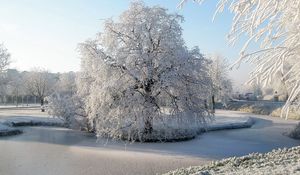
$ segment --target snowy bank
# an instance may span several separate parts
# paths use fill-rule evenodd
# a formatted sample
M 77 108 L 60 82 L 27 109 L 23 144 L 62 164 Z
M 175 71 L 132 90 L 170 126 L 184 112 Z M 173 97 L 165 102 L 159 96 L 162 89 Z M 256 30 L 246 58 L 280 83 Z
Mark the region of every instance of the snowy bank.
M 64 127 L 64 123 L 60 120 L 55 118 L 34 117 L 13 117 L 11 118 L 1 119 L 0 122 L 0 136 L 4 136 L 15 135 L 22 133 L 22 130 L 13 127 L 28 126 L 49 126 Z
M 221 116 L 217 116 L 215 120 L 207 126 L 206 130 L 209 131 L 213 131 L 230 129 L 234 129 L 247 128 L 251 127 L 254 123 L 254 120 L 250 117 L 233 117 Z M 205 129 L 204 127 L 203 129 Z
M 22 131 L 18 129 L 10 127 L 0 123 L 0 137 L 3 136 L 16 135 L 22 133 Z
M 64 126 L 64 123 L 60 120 L 56 118 L 52 118 L 38 117 L 14 117 L 12 118 L 8 118 L 4 120 L 3 124 L 7 125 L 8 126 L 14 127 L 23 126 L 56 126 L 60 127 Z M 1 119 L 0 121 L 1 123 Z
M 259 174 L 284 174 L 288 175 L 295 174 L 300 174 L 300 146 L 287 149 L 286 148 L 282 149 L 274 150 L 265 154 L 253 153 L 246 156 L 240 157 L 233 157 L 225 159 L 218 161 L 214 161 L 209 164 L 202 166 L 198 166 L 186 168 L 179 169 L 168 173 L 164 175 L 196 175 L 227 174 L 242 174 L 246 175 Z
M 136 141 L 151 142 L 171 142 L 184 141 L 194 139 L 198 135 L 205 132 L 212 131 L 232 129 L 236 129 L 247 128 L 251 127 L 254 123 L 254 120 L 250 117 L 244 117 L 237 115 L 235 116 L 231 114 L 227 113 L 223 111 L 219 111 L 213 119 L 207 123 L 200 126 L 197 124 L 183 124 L 179 126 L 172 120 L 168 120 L 164 122 L 155 122 L 153 131 L 151 134 L 145 135 L 141 138 L 134 135 Z M 125 131 L 123 134 L 123 140 L 129 140 Z

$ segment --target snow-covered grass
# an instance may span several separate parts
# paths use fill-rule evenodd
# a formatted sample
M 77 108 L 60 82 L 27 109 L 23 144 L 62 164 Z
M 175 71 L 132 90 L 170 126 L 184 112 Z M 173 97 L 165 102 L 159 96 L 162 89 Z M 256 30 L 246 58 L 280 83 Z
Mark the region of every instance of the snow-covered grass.
M 41 111 L 40 107 L 31 107 L 25 108 L 19 107 L 15 107 L 13 108 L 0 108 L 0 119 L 6 118 L 17 117 L 42 117 L 47 118 L 50 116 L 45 112 L 41 112 Z
M 5 104 L 1 103 L 0 105 L 0 109 L 4 109 L 19 108 L 34 108 L 32 107 L 36 108 L 40 108 L 40 104 L 39 103 L 37 104 L 27 104 L 29 105 L 25 104 L 21 104 L 23 103 L 17 105 L 15 104 L 10 104 L 12 103 L 8 104 Z
M 202 175 L 225 174 L 237 174 L 235 175 L 242 174 L 246 175 L 259 174 L 284 174 L 288 175 L 295 174 L 300 174 L 300 146 L 287 149 L 286 148 L 282 149 L 274 150 L 265 154 L 253 153 L 246 156 L 240 157 L 233 157 L 225 159 L 218 161 L 214 161 L 209 164 L 202 166 L 198 166 L 180 169 L 170 172 L 164 175 Z

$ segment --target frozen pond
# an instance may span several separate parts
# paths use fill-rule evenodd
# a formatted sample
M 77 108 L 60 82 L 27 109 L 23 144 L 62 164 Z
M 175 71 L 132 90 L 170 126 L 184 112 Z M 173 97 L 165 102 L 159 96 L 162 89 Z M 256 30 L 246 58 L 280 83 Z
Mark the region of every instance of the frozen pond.
M 78 175 L 82 174 L 91 175 L 95 174 L 111 175 L 126 174 L 130 175 L 139 174 L 150 174 L 163 173 L 181 167 L 187 167 L 191 165 L 200 165 L 205 163 L 210 160 L 224 158 L 224 157 L 244 155 L 253 152 L 266 152 L 279 147 L 289 147 L 300 145 L 300 141 L 294 140 L 287 137 L 282 134 L 297 123 L 294 121 L 287 121 L 279 119 L 256 115 L 256 123 L 252 128 L 211 132 L 201 135 L 195 139 L 190 141 L 174 143 L 140 143 L 126 144 L 122 142 L 114 142 L 106 140 L 98 140 L 90 134 L 66 129 L 49 127 L 31 127 L 23 128 L 24 133 L 18 136 L 4 137 L 0 138 L 0 174 L 6 174 L 15 175 L 19 174 L 38 175 L 42 174 L 49 175 Z M 219 111 L 217 115 L 244 116 L 251 115 L 246 113 L 227 111 Z M 5 117 L 10 117 L 7 113 Z M 24 112 L 27 116 L 29 113 Z
M 0 170 L 0 174 L 6 174 L 15 175 L 19 174 L 38 175 L 42 174 L 64 175 L 99 174 L 107 175 L 120 174 L 154 174 L 157 172 L 165 172 L 174 168 L 184 166 L 202 164 L 201 158 L 192 158 L 181 156 L 173 156 L 161 154 L 133 151 L 126 151 L 124 145 L 119 149 L 106 147 L 101 143 L 95 143 L 95 138 L 80 133 L 62 129 L 35 127 L 37 128 L 26 128 L 24 134 L 0 140 L 0 153 L 1 157 Z

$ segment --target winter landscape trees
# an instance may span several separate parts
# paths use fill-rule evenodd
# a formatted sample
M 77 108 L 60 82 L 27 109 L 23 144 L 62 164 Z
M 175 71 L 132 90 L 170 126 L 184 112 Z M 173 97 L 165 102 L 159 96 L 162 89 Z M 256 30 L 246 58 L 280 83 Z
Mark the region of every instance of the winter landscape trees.
M 284 111 L 287 117 L 289 105 L 294 104 L 298 105 L 298 101 L 300 93 L 300 73 L 299 69 L 300 37 L 299 27 L 300 19 L 300 2 L 297 0 L 286 0 L 278 1 L 274 0 L 268 1 L 252 0 L 254 1 L 234 0 L 220 0 L 217 8 L 217 12 L 222 12 L 226 6 L 229 6 L 230 11 L 234 14 L 233 22 L 231 31 L 228 36 L 230 43 L 235 44 L 238 40 L 244 36 L 248 37 L 240 53 L 240 57 L 236 62 L 237 65 L 246 60 L 250 61 L 256 66 L 252 73 L 250 82 L 258 81 L 265 84 L 269 84 L 273 82 L 276 77 L 280 76 L 283 84 L 285 85 L 289 95 Z M 248 48 L 253 43 L 259 43 L 260 48 L 254 51 Z M 179 6 L 181 6 L 188 0 L 182 0 Z M 204 0 L 197 0 L 198 2 L 202 2 Z
M 26 77 L 26 85 L 28 92 L 29 92 L 34 96 L 38 97 L 40 99 L 40 103 L 42 107 L 44 104 L 44 98 L 49 95 L 50 95 L 53 90 L 53 87 L 55 83 L 55 80 L 49 72 L 41 69 L 37 69 L 33 71 L 28 73 Z
M 232 85 L 231 81 L 228 77 L 228 74 L 229 66 L 225 58 L 224 59 L 221 55 L 215 54 L 214 54 L 210 56 L 211 62 L 208 69 L 209 71 L 209 75 L 211 80 L 211 84 L 210 88 L 211 92 L 211 99 L 213 107 L 213 111 L 215 109 L 214 105 L 216 100 L 218 100 L 222 102 L 222 103 L 226 105 L 230 98 L 232 93 Z
M 152 134 L 154 130 L 158 130 L 155 120 L 163 123 L 164 118 L 174 119 L 178 125 L 183 122 L 187 122 L 191 124 L 200 124 L 204 123 L 208 116 L 205 106 L 206 96 L 209 90 L 209 83 L 210 79 L 207 71 L 208 62 L 199 51 L 198 47 L 191 50 L 187 49 L 182 38 L 182 30 L 179 23 L 183 20 L 182 16 L 175 14 L 169 14 L 166 9 L 159 7 L 148 7 L 140 3 L 132 3 L 129 9 L 120 15 L 118 21 L 108 20 L 105 23 L 104 31 L 98 34 L 96 39 L 80 44 L 80 50 L 82 57 L 82 71 L 80 77 L 79 94 L 83 94 L 83 96 L 89 121 L 96 131 L 99 136 L 106 136 L 114 138 L 118 138 L 125 137 L 130 140 L 143 139 L 148 135 Z
M 65 83 L 59 86 L 56 84 L 62 84 L 58 82 L 60 75 L 56 73 L 52 73 L 45 71 L 43 76 L 40 76 L 39 82 L 35 75 L 39 73 L 36 72 L 43 69 L 35 69 L 32 71 L 20 71 L 16 69 L 7 69 L 1 73 L 0 88 L 0 100 L 2 104 L 7 105 L 11 105 L 13 104 L 17 106 L 20 104 L 24 105 L 25 104 L 29 105 L 29 103 L 36 103 L 41 100 L 39 95 L 35 94 L 39 91 L 35 91 L 37 89 L 42 90 L 43 85 L 45 90 L 51 90 L 43 95 L 43 98 L 53 93 L 54 90 L 59 89 L 64 92 L 66 88 L 72 89 L 75 85 L 75 81 L 71 82 L 66 79 L 63 80 Z M 33 86 L 39 87 L 35 89 Z M 49 83 L 42 83 L 46 81 Z M 70 85 L 63 85 L 68 84 Z
M 255 84 L 258 82 L 265 85 L 272 84 L 279 78 L 281 84 L 286 92 L 287 101 L 281 112 L 281 117 L 285 116 L 286 120 L 288 118 L 290 107 L 299 109 L 300 83 L 300 69 L 299 65 L 300 53 L 300 30 L 299 26 L 300 20 L 300 2 L 297 0 L 285 0 L 279 1 L 273 0 L 269 1 L 251 0 L 253 1 L 235 0 L 220 0 L 217 8 L 217 12 L 222 12 L 226 6 L 229 6 L 230 11 L 234 14 L 232 28 L 228 36 L 230 43 L 234 45 L 237 41 L 245 36 L 248 38 L 240 52 L 240 58 L 236 61 L 235 65 L 239 65 L 241 62 L 246 60 L 251 62 L 256 66 L 252 73 L 249 82 Z M 253 43 L 259 43 L 259 49 L 253 51 L 248 47 Z M 182 6 L 188 0 L 182 0 L 178 6 Z M 200 3 L 204 0 L 195 0 Z
M 30 4 L 30 20 L 24 24 L 15 19 L 17 15 L 2 21 L 0 27 L 0 38 L 6 40 L 14 55 L 13 60 L 22 58 L 26 61 L 11 66 L 25 69 L 28 57 L 38 57 L 31 63 L 44 65 L 53 70 L 59 70 L 56 62 L 51 66 L 50 59 L 63 58 L 67 60 L 73 55 L 66 54 L 71 46 L 79 41 L 96 27 L 89 22 L 97 22 L 94 17 L 103 19 L 103 14 L 114 17 L 105 20 L 96 36 L 78 45 L 81 68 L 80 72 L 51 73 L 42 68 L 31 71 L 20 71 L 16 69 L 6 69 L 11 57 L 6 49 L 0 44 L 0 97 L 5 106 L 0 106 L 0 137 L 8 136 L 4 139 L 0 139 L 0 153 L 3 160 L 0 164 L 0 174 L 50 174 L 54 173 L 75 174 L 154 174 L 166 172 L 173 168 L 206 163 L 208 161 L 235 156 L 241 156 L 254 152 L 265 152 L 277 148 L 299 146 L 300 123 L 291 133 L 283 134 L 295 125 L 297 121 L 272 118 L 267 115 L 281 109 L 285 102 L 278 102 L 279 96 L 288 96 L 287 110 L 291 104 L 297 107 L 300 92 L 298 71 L 299 39 L 299 3 L 295 0 L 271 0 L 267 1 L 251 0 L 220 0 L 218 12 L 229 6 L 235 16 L 232 30 L 229 36 L 230 42 L 239 44 L 238 40 L 248 38 L 235 65 L 239 65 L 242 61 L 250 61 L 257 66 L 251 77 L 249 88 L 244 94 L 237 92 L 236 99 L 232 98 L 232 84 L 228 77 L 228 64 L 223 56 L 210 53 L 202 53 L 198 47 L 186 47 L 192 43 L 198 43 L 206 50 L 226 49 L 218 43 L 221 39 L 210 30 L 209 24 L 199 18 L 194 18 L 198 13 L 196 8 L 189 8 L 187 15 L 191 12 L 194 19 L 199 20 L 199 25 L 190 19 L 184 24 L 184 17 L 159 6 L 150 6 L 153 2 L 134 1 L 122 14 L 119 9 L 110 14 L 110 9 L 103 9 L 92 3 L 67 2 L 68 9 L 52 5 L 60 2 L 52 2 L 37 10 L 35 2 L 22 4 Z M 299 147 L 262 154 L 253 154 L 239 158 L 235 157 L 215 162 L 199 167 L 177 170 L 169 174 L 230 173 L 242 174 L 287 172 L 297 174 L 300 170 Z M 17 106 L 24 97 L 33 97 L 34 101 L 38 100 L 48 114 L 39 112 L 40 107 L 36 105 Z M 40 13 L 49 9 L 64 17 L 59 19 L 58 25 L 51 25 L 51 21 L 57 21 L 58 16 Z M 2 8 L 12 2 L 0 3 L 2 15 L 16 8 Z M 251 108 L 253 114 L 230 111 L 243 108 Z M 256 101 L 255 97 L 262 97 L 265 90 L 269 93 L 270 99 Z M 206 34 L 203 38 L 190 33 L 190 29 L 199 33 L 198 27 Z M 173 5 L 169 10 L 176 10 L 174 2 L 157 2 L 167 7 L 168 3 Z M 260 44 L 261 49 L 253 52 L 255 41 Z M 61 71 L 67 71 L 72 63 L 62 67 Z M 114 7 L 119 6 L 113 1 L 105 1 Z M 262 83 L 268 84 L 269 89 L 262 89 Z M 46 21 L 45 26 L 39 25 L 39 20 Z M 179 143 L 162 143 L 190 140 L 195 140 Z M 80 11 L 72 13 L 74 7 L 79 7 Z M 62 35 L 59 41 L 55 40 L 55 35 Z M 59 54 L 47 54 L 48 49 Z M 255 110 L 260 114 L 265 111 L 264 116 L 254 114 Z M 133 142 L 161 142 L 152 144 Z M 14 13 L 23 12 L 23 6 Z M 57 166 L 57 159 L 64 160 Z M 72 29 L 81 29 L 72 34 Z M 26 49 L 27 44 L 35 47 Z M 51 49 L 51 43 L 58 47 Z M 226 54 L 235 53 L 230 51 L 226 50 Z M 223 32 L 221 27 L 215 31 Z M 25 39 L 25 44 L 18 39 Z M 13 134 L 24 134 L 17 137 Z M 81 23 L 83 18 L 87 23 Z M 34 28 L 28 28 L 32 23 Z M 189 39 L 186 44 L 184 38 Z M 43 41 L 37 42 L 40 37 Z M 120 13 L 119 17 L 114 16 Z

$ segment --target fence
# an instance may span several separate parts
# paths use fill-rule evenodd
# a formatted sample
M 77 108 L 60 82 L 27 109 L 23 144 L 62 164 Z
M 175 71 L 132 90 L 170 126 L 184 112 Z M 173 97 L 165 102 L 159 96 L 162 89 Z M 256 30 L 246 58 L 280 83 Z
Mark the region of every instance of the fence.
M 0 106 L 35 106 L 40 104 L 40 98 L 33 96 L 28 95 L 24 96 L 16 96 L 4 95 L 0 95 Z

